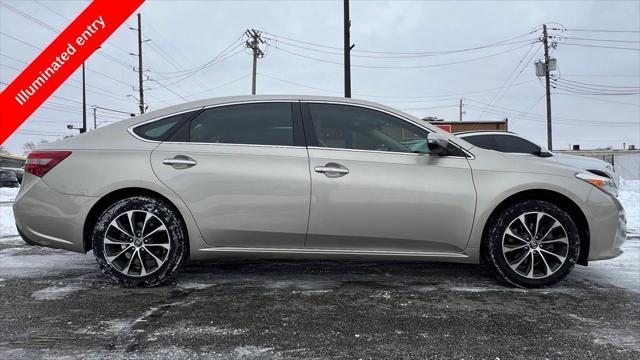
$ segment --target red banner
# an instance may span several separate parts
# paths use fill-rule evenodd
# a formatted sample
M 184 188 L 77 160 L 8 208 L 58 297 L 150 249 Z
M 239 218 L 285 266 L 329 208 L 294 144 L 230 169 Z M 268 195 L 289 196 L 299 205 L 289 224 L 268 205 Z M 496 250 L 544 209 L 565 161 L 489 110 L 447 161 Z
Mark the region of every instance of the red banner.
M 98 49 L 115 30 L 142 4 L 145 0 L 94 0 L 65 30 L 61 32 L 51 44 L 25 69 L 21 72 L 19 76 L 0 93 L 0 144 L 4 142 L 60 85 L 94 52 Z

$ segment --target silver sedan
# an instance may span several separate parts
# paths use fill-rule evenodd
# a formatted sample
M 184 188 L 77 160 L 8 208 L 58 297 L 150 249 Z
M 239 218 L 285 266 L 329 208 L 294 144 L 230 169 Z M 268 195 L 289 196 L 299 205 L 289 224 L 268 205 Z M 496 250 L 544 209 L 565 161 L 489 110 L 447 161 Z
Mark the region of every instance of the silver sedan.
M 625 212 L 615 196 L 612 180 L 534 157 L 528 158 L 481 149 L 402 112 L 375 103 L 339 98 L 288 96 L 255 96 L 211 99 L 176 106 L 135 117 L 60 142 L 43 144 L 28 156 L 23 184 L 14 206 L 17 227 L 26 242 L 79 252 L 93 251 L 102 272 L 123 286 L 155 286 L 170 277 L 187 258 L 198 260 L 229 256 L 250 256 L 403 259 L 473 263 L 485 262 L 502 283 L 532 288 L 552 284 L 566 276 L 575 265 L 618 256 L 625 237 Z

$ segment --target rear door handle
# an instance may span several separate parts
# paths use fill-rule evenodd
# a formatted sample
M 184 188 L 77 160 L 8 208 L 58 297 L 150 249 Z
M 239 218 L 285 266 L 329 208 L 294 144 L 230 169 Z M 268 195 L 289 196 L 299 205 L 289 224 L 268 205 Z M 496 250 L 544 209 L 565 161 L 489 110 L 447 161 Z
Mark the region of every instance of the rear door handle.
M 162 162 L 163 164 L 173 166 L 174 168 L 181 169 L 191 167 L 196 165 L 197 161 L 193 159 L 186 156 L 181 155 L 177 155 L 173 158 L 168 158 L 163 160 Z
M 323 166 L 315 166 L 314 171 L 318 173 L 322 173 L 329 177 L 338 177 L 343 176 L 349 173 L 349 170 L 345 167 L 339 164 L 333 163 L 329 163 Z
M 314 171 L 320 173 L 331 173 L 344 174 L 348 174 L 349 170 L 347 169 L 331 167 L 323 166 L 318 166 L 314 168 Z

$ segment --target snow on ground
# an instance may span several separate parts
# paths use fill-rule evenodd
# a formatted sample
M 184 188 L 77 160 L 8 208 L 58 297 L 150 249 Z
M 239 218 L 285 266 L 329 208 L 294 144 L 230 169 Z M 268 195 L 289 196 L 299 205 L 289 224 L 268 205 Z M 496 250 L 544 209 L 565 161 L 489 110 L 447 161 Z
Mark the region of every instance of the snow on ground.
M 32 297 L 38 300 L 56 300 L 61 299 L 73 293 L 84 289 L 84 287 L 77 284 L 72 284 L 65 286 L 51 286 L 32 293 Z
M 20 188 L 0 188 L 0 237 L 4 237 L 8 236 L 17 235 L 17 230 L 15 226 L 15 222 L 13 214 L 12 204 L 7 204 L 7 202 L 13 202 Z
M 584 278 L 603 282 L 631 290 L 640 294 L 640 238 L 635 237 L 633 238 L 628 238 L 626 242 L 622 245 L 623 254 L 616 258 L 607 260 L 589 262 L 588 267 L 576 266 L 575 273 Z
M 622 204 L 625 210 L 627 221 L 627 233 L 631 236 L 640 236 L 640 180 L 630 180 L 620 179 L 620 187 L 618 199 Z
M 8 251 L 0 251 L 0 277 L 5 279 L 16 278 L 27 278 L 49 276 L 54 276 L 68 271 L 79 270 L 87 271 L 87 273 L 94 273 L 98 272 L 95 260 L 92 252 L 85 254 L 79 254 L 62 250 L 53 249 L 34 246 L 35 247 L 12 248 L 4 249 Z M 17 239 L 24 244 L 20 238 L 15 237 L 9 239 L 13 240 Z M 26 250 L 20 251 L 13 249 L 24 249 Z

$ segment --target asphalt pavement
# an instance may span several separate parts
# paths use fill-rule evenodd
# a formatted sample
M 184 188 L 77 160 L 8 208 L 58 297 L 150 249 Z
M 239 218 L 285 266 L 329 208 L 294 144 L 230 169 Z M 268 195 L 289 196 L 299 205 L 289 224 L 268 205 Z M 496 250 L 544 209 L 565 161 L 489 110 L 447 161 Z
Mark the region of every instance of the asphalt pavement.
M 83 255 L 45 248 L 25 246 L 19 238 L 0 238 L 0 359 L 41 358 L 135 359 L 141 358 L 248 359 L 575 359 L 640 359 L 640 292 L 637 287 L 640 277 L 636 264 L 612 261 L 612 266 L 578 267 L 567 279 L 552 287 L 533 290 L 516 289 L 499 285 L 483 266 L 410 262 L 228 260 L 186 265 L 171 283 L 161 287 L 125 289 L 114 285 L 100 273 L 91 254 Z M 628 240 L 627 262 L 638 258 L 640 239 Z

